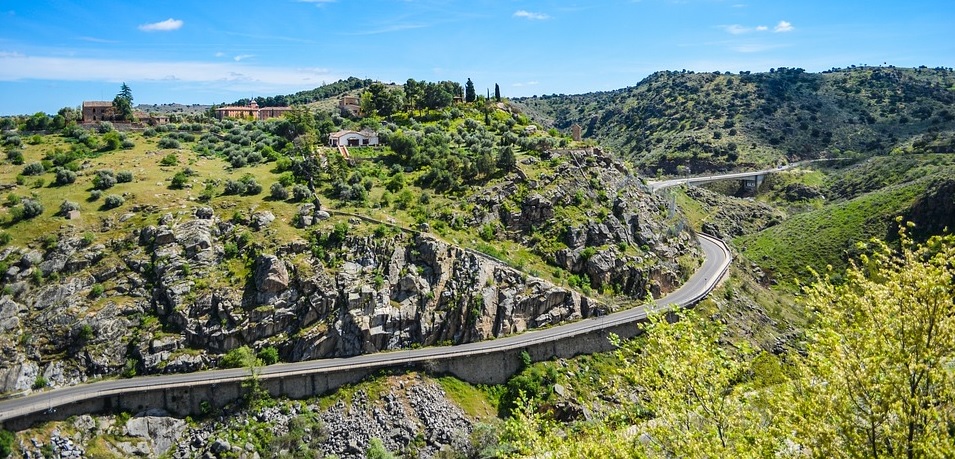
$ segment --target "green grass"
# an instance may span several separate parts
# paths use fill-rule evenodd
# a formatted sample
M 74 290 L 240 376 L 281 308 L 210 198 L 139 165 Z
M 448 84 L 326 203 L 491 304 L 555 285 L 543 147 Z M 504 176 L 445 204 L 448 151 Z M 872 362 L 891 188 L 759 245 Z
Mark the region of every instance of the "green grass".
M 844 268 L 850 255 L 855 253 L 854 244 L 875 237 L 886 238 L 893 219 L 911 206 L 918 197 L 926 191 L 928 184 L 927 180 L 870 193 L 851 200 L 830 205 L 821 209 L 797 215 L 781 224 L 752 235 L 740 237 L 734 240 L 735 246 L 740 248 L 744 256 L 772 273 L 777 281 L 784 284 L 793 285 L 795 281 L 807 279 L 809 274 L 806 268 L 810 267 L 820 273 L 829 265 L 838 270 Z
M 437 381 L 446 394 L 448 398 L 465 411 L 470 416 L 479 419 L 486 419 L 495 417 L 497 408 L 493 399 L 487 390 L 483 390 L 468 383 L 453 377 L 445 376 L 437 379 Z

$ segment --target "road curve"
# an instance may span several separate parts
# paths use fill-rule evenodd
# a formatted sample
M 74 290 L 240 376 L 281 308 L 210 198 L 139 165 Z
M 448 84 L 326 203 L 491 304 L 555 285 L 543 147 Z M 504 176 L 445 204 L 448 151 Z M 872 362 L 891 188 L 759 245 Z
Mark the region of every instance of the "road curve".
M 325 359 L 270 365 L 257 370 L 261 379 L 281 378 L 287 376 L 360 368 L 376 369 L 440 359 L 457 358 L 523 348 L 535 344 L 563 339 L 618 325 L 640 321 L 652 313 L 676 305 L 682 307 L 692 305 L 707 295 L 726 272 L 731 260 L 731 255 L 724 242 L 709 236 L 698 235 L 705 257 L 703 264 L 679 289 L 653 302 L 611 314 L 492 340 L 457 345 L 375 353 L 346 358 Z M 0 401 L 0 422 L 85 400 L 147 389 L 165 389 L 225 383 L 243 380 L 249 376 L 248 369 L 213 370 L 182 374 L 159 375 L 101 381 L 42 392 L 24 397 Z

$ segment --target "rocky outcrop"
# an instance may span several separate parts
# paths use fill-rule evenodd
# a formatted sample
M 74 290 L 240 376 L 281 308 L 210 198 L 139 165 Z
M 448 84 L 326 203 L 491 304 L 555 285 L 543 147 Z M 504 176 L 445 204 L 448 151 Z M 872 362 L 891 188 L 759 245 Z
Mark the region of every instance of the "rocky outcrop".
M 747 234 L 751 234 L 781 223 L 785 217 L 784 213 L 767 204 L 750 200 L 731 197 L 716 193 L 700 187 L 690 187 L 685 190 L 687 195 L 703 205 L 703 210 L 710 216 L 702 222 L 702 231 L 723 239 L 728 239 Z

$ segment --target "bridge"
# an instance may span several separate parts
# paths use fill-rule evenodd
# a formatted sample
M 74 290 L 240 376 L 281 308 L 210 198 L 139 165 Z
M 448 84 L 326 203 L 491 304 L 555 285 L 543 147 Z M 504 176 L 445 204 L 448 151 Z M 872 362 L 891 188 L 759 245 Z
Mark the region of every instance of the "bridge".
M 807 160 L 773 168 L 755 171 L 680 178 L 660 181 L 648 181 L 647 184 L 652 192 L 670 187 L 682 185 L 696 185 L 725 180 L 737 180 L 741 181 L 746 189 L 751 190 L 756 190 L 761 186 L 766 176 L 815 162 L 847 160 L 849 158 L 825 158 L 821 159 Z

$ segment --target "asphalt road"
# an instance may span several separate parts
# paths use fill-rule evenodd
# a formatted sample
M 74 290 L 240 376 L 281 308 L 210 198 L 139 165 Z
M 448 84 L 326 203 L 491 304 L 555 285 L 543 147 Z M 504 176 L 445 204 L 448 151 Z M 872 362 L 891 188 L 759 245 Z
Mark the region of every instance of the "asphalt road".
M 683 286 L 666 296 L 651 303 L 607 315 L 497 339 L 453 346 L 433 347 L 369 354 L 346 358 L 325 359 L 270 365 L 259 369 L 259 377 L 265 379 L 302 374 L 327 372 L 338 369 L 352 369 L 357 367 L 382 368 L 439 359 L 457 358 L 512 349 L 520 349 L 532 344 L 562 339 L 617 325 L 633 322 L 646 318 L 648 314 L 676 305 L 687 306 L 706 296 L 725 273 L 731 260 L 731 255 L 723 242 L 701 234 L 699 240 L 705 255 L 704 263 Z M 42 392 L 23 397 L 0 401 L 0 422 L 10 419 L 88 399 L 149 389 L 170 388 L 215 384 L 241 380 L 249 377 L 249 370 L 242 368 L 155 376 L 146 376 L 95 382 Z

